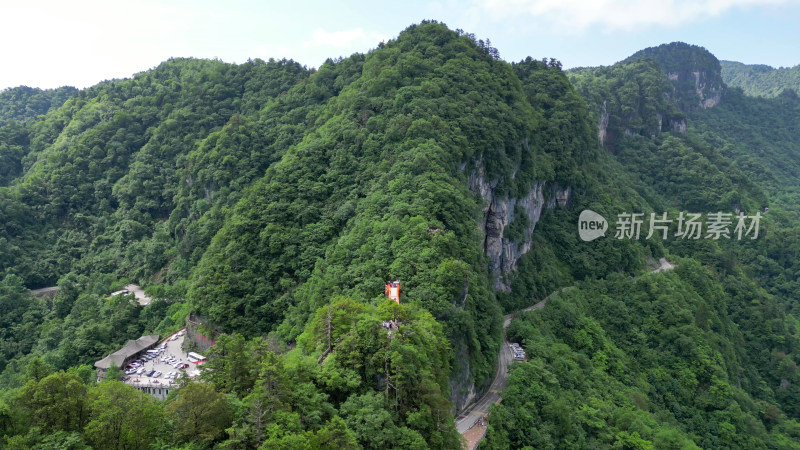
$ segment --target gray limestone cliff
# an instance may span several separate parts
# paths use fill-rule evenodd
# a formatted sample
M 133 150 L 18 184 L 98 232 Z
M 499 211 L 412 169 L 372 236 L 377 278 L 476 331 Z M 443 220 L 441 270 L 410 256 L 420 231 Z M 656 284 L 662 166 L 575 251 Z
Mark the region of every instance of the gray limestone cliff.
M 681 108 L 679 99 L 678 90 L 669 79 L 679 79 L 679 74 L 668 75 L 663 73 L 659 65 L 651 60 L 622 63 L 613 68 L 581 69 L 572 79 L 578 90 L 591 102 L 589 106 L 594 110 L 598 142 L 612 153 L 616 152 L 617 141 L 628 136 L 638 136 L 653 139 L 666 132 L 685 134 L 687 127 L 686 119 L 687 115 Z M 620 95 L 617 87 L 622 83 L 630 85 L 626 95 Z M 706 103 L 711 105 L 716 97 L 710 93 Z M 691 89 L 695 89 L 693 81 Z M 636 82 L 628 81 L 635 78 Z
M 684 71 L 670 72 L 668 74 L 669 79 L 674 82 L 678 96 L 684 95 L 687 96 L 696 95 L 698 103 L 696 105 L 703 109 L 712 108 L 721 102 L 723 91 L 723 86 L 718 73 L 712 73 L 707 71 L 695 70 L 682 70 Z
M 721 66 L 719 60 L 705 48 L 680 42 L 675 42 L 641 50 L 624 61 L 648 59 L 656 61 L 666 75 L 674 90 L 671 96 L 684 112 L 699 108 L 706 109 L 715 107 L 722 99 L 725 86 L 721 74 Z
M 532 237 L 535 227 L 546 210 L 558 207 L 566 208 L 569 204 L 572 194 L 572 188 L 541 181 L 533 183 L 525 195 L 518 198 L 498 193 L 498 180 L 488 180 L 483 163 L 479 158 L 472 167 L 468 177 L 468 187 L 482 199 L 482 213 L 477 225 L 483 233 L 484 243 L 484 250 L 488 258 L 489 269 L 493 276 L 495 291 L 510 292 L 511 279 L 521 257 L 530 251 L 533 245 Z M 456 339 L 453 344 L 456 353 L 455 366 L 449 381 L 450 387 L 450 399 L 453 405 L 453 412 L 457 413 L 476 400 L 488 384 L 476 386 L 471 374 L 467 344 L 461 339 Z M 509 227 L 517 220 L 523 221 L 526 225 L 516 237 L 509 236 Z M 459 169 L 466 170 L 467 164 L 462 164 Z M 485 383 L 492 383 L 489 378 Z
M 572 193 L 572 188 L 544 182 L 535 182 L 524 196 L 518 198 L 496 194 L 497 181 L 487 180 L 482 162 L 478 161 L 475 170 L 470 174 L 468 182 L 470 189 L 481 196 L 483 203 L 482 220 L 479 226 L 485 235 L 484 250 L 489 259 L 489 268 L 494 277 L 494 287 L 496 291 L 510 292 L 509 276 L 515 271 L 520 258 L 532 249 L 532 234 L 545 208 L 567 207 Z M 507 229 L 516 220 L 524 220 L 527 224 L 521 236 L 516 239 L 508 236 Z M 524 217 L 517 217 L 521 213 Z
M 606 141 L 606 136 L 608 135 L 609 115 L 607 105 L 607 100 L 604 100 L 601 107 L 600 112 L 600 118 L 597 125 L 598 129 L 598 139 L 601 145 L 605 145 Z

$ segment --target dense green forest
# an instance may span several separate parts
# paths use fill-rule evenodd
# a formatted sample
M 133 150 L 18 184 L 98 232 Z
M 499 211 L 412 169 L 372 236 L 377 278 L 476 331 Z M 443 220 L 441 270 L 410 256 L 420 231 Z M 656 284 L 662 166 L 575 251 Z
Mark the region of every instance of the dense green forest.
M 756 64 L 750 65 L 732 61 L 720 61 L 724 81 L 729 86 L 741 88 L 746 95 L 770 98 L 775 97 L 787 90 L 792 90 L 796 92 L 800 90 L 800 65 L 789 68 L 785 67 L 775 68 L 766 65 Z
M 545 309 L 523 314 L 508 330 L 510 339 L 523 343 L 531 362 L 515 365 L 502 404 L 492 409 L 487 448 L 799 448 L 797 351 L 800 338 L 796 299 L 798 294 L 796 259 L 799 211 L 796 200 L 799 102 L 792 92 L 771 100 L 746 97 L 741 90 L 719 84 L 719 63 L 702 48 L 675 43 L 643 51 L 614 66 L 569 71 L 568 76 L 587 101 L 603 131 L 602 144 L 615 157 L 604 169 L 612 178 L 627 179 L 646 202 L 645 211 L 667 212 L 673 217 L 684 211 L 742 211 L 747 214 L 763 213 L 765 233 L 756 240 L 685 240 L 672 236 L 650 246 L 652 259 L 664 255 L 678 267 L 671 271 L 649 274 L 647 269 L 579 279 L 549 299 Z M 542 243 L 561 241 L 560 226 L 545 222 L 540 230 Z M 563 247 L 552 255 L 574 268 L 570 260 L 586 253 L 579 247 Z M 721 100 L 712 107 L 703 101 L 722 91 Z M 620 204 L 615 211 L 631 210 Z
M 56 89 L 46 90 L 24 86 L 0 91 L 0 126 L 4 126 L 13 121 L 20 123 L 28 122 L 61 106 L 70 98 L 78 94 L 78 90 L 72 87 L 64 87 Z
M 613 66 L 564 71 L 554 58 L 504 62 L 489 42 L 435 22 L 422 22 L 370 52 L 332 60 L 313 70 L 289 60 L 254 60 L 238 65 L 213 60 L 173 59 L 129 79 L 106 81 L 85 90 L 13 88 L 0 93 L 0 443 L 7 448 L 376 448 L 459 448 L 453 416 L 491 384 L 502 339 L 502 316 L 548 297 L 546 308 L 516 316 L 506 334 L 525 348 L 530 361 L 513 364 L 503 402 L 491 410 L 486 448 L 800 448 L 800 309 L 798 299 L 800 98 L 790 89 L 773 98 L 754 98 L 729 83 L 718 59 L 700 47 L 674 43 L 644 50 Z M 92 363 L 146 332 L 165 334 L 183 327 L 189 314 L 217 339 L 200 382 L 186 382 L 162 403 L 114 379 L 96 382 Z M 680 239 L 672 222 L 668 238 L 615 239 L 612 224 L 623 213 L 719 213 L 762 215 L 758 239 Z M 612 226 L 605 238 L 586 243 L 577 236 L 578 214 L 586 208 L 604 215 Z M 109 293 L 132 281 L 141 284 L 155 300 L 146 306 Z M 384 281 L 402 280 L 401 305 L 385 300 Z M 29 289 L 59 285 L 56 297 L 33 297 Z M 650 274 L 655 260 L 666 256 L 676 269 Z M 381 325 L 389 319 L 400 325 L 390 333 Z

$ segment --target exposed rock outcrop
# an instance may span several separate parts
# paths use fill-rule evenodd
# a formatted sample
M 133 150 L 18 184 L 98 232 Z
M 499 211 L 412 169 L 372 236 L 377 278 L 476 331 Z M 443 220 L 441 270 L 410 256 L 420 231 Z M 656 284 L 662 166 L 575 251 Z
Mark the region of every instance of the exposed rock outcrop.
M 498 180 L 488 180 L 482 160 L 478 160 L 468 178 L 468 185 L 471 190 L 479 195 L 483 201 L 482 219 L 478 225 L 484 236 L 484 248 L 489 260 L 489 268 L 494 277 L 494 287 L 495 291 L 510 292 L 510 277 L 517 267 L 519 259 L 533 248 L 532 234 L 544 211 L 558 207 L 565 208 L 569 205 L 573 192 L 572 187 L 563 187 L 555 183 L 535 182 L 523 197 L 517 198 L 497 194 Z M 453 404 L 453 412 L 459 411 L 472 402 L 487 386 L 476 386 L 470 377 L 471 371 L 466 343 L 460 339 L 454 342 L 457 355 L 457 362 L 450 380 L 450 398 Z M 527 226 L 516 240 L 509 237 L 507 231 L 514 220 L 526 220 Z M 466 170 L 467 165 L 461 165 L 460 170 Z
M 604 100 L 601 109 L 600 114 L 600 118 L 598 122 L 598 138 L 601 145 L 604 145 L 606 142 L 607 131 L 609 123 L 609 114 L 607 108 L 607 102 L 608 101 Z
M 670 120 L 670 129 L 673 131 L 678 132 L 682 134 L 686 134 L 687 125 L 685 119 L 680 119 L 678 120 Z
M 666 44 L 641 50 L 624 61 L 629 61 L 645 59 L 655 60 L 660 66 L 675 89 L 672 95 L 684 112 L 698 108 L 708 109 L 718 105 L 723 96 L 724 84 L 721 74 L 721 66 L 719 60 L 705 48 L 680 42 Z
M 664 122 L 664 115 L 660 112 L 656 114 L 658 122 L 658 130 L 665 131 L 671 131 L 680 133 L 685 135 L 687 126 L 686 119 L 682 117 L 678 118 L 669 118 L 666 125 Z M 658 134 L 651 134 L 650 138 L 655 138 Z
M 452 403 L 452 412 L 456 414 L 474 401 L 478 393 L 475 385 L 471 378 L 471 370 L 468 350 L 466 342 L 462 339 L 457 339 L 454 343 L 456 356 L 453 374 L 449 379 L 450 395 L 450 399 Z
M 469 186 L 472 191 L 478 193 L 483 200 L 483 219 L 479 226 L 485 237 L 485 252 L 489 259 L 489 268 L 494 276 L 494 287 L 496 291 L 510 292 L 509 275 L 516 270 L 519 259 L 532 249 L 532 234 L 545 208 L 553 209 L 557 206 L 564 208 L 568 206 L 572 192 L 572 188 L 544 182 L 535 182 L 524 197 L 518 198 L 496 195 L 497 180 L 487 181 L 482 162 L 478 161 L 476 168 L 469 176 Z M 517 210 L 522 211 L 528 222 L 521 239 L 515 240 L 508 237 L 506 231 L 514 220 L 525 220 L 517 217 Z
M 719 69 L 690 67 L 675 71 L 668 72 L 667 75 L 673 86 L 673 91 L 670 95 L 684 111 L 698 108 L 707 109 L 714 107 L 721 101 L 724 88 L 719 71 Z
M 717 105 L 721 99 L 722 95 L 722 87 L 719 85 L 710 84 L 705 81 L 709 78 L 704 72 L 694 71 L 693 73 L 695 80 L 695 90 L 700 99 L 700 106 L 705 109 L 711 108 Z

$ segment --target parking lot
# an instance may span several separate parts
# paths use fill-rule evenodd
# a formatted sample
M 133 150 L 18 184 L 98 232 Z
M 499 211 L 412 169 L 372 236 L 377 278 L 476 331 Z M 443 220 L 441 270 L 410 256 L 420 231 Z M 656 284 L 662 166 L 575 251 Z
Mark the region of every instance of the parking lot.
M 178 378 L 189 375 L 199 369 L 195 365 L 189 362 L 188 354 L 181 349 L 186 334 L 184 329 L 173 335 L 164 342 L 159 344 L 150 351 L 143 353 L 137 361 L 131 364 L 136 366 L 135 369 L 123 368 L 126 372 L 126 383 L 138 386 L 169 386 L 175 384 Z

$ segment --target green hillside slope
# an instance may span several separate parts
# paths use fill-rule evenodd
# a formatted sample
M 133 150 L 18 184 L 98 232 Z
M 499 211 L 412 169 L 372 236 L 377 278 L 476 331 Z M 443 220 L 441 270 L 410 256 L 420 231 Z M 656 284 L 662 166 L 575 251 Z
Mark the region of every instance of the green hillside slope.
M 722 72 L 722 76 L 726 84 L 732 87 L 737 87 L 742 89 L 746 95 L 769 98 L 775 97 L 788 90 L 800 91 L 800 66 L 775 68 L 765 65 L 750 65 L 732 61 L 720 61 Z
M 23 86 L 7 89 L 0 92 L 0 127 L 11 121 L 20 122 L 26 122 L 57 108 L 63 105 L 65 101 L 76 95 L 79 91 L 72 87 L 66 87 L 45 90 Z
M 109 81 L 79 92 L 4 91 L 0 100 L 0 222 L 0 445 L 14 448 L 459 448 L 453 417 L 485 391 L 493 379 L 502 337 L 502 316 L 548 298 L 546 307 L 513 319 L 507 337 L 522 344 L 530 361 L 513 364 L 502 404 L 492 409 L 486 443 L 489 448 L 629 447 L 634 448 L 797 448 L 800 437 L 799 312 L 797 203 L 800 101 L 789 91 L 773 99 L 754 99 L 723 83 L 719 60 L 700 47 L 677 43 L 643 50 L 615 66 L 564 71 L 556 60 L 501 61 L 488 43 L 435 22 L 422 22 L 366 54 L 330 60 L 313 71 L 291 61 L 252 61 L 239 65 L 207 60 L 173 59 L 128 80 Z M 201 383 L 188 383 L 161 403 L 117 381 L 96 382 L 91 363 L 145 333 L 168 334 L 186 325 L 189 317 L 195 333 L 214 337 Z M 679 214 L 730 213 L 732 237 L 689 239 L 677 237 Z M 669 231 L 649 236 L 646 221 L 637 239 L 617 235 L 619 213 L 669 214 Z M 587 208 L 609 219 L 606 236 L 587 243 L 578 236 L 578 217 Z M 154 299 L 147 307 L 109 293 L 129 282 L 140 283 Z M 759 234 L 737 239 L 733 226 L 739 213 L 761 217 Z M 401 280 L 400 306 L 384 297 L 386 280 Z M 53 299 L 31 297 L 27 289 L 60 285 Z M 658 258 L 667 258 L 677 268 L 652 274 Z
M 493 409 L 487 444 L 489 448 L 629 447 L 634 448 L 790 448 L 798 447 L 797 378 L 798 321 L 796 299 L 797 274 L 793 259 L 785 254 L 796 248 L 797 207 L 791 200 L 797 182 L 791 175 L 800 136 L 792 125 L 799 117 L 790 97 L 768 101 L 744 97 L 740 91 L 719 84 L 719 66 L 704 49 L 678 43 L 645 50 L 612 67 L 573 70 L 568 75 L 593 109 L 600 139 L 615 158 L 602 170 L 631 178 L 652 211 L 677 216 L 680 211 L 764 213 L 763 234 L 756 240 L 686 240 L 675 236 L 675 223 L 661 249 L 678 268 L 667 272 L 609 276 L 596 280 L 583 280 L 549 300 L 544 309 L 531 312 L 513 322 L 508 334 L 527 350 L 531 363 L 515 365 L 502 405 Z M 584 253 L 578 246 L 562 250 L 559 254 Z M 687 83 L 680 73 L 689 73 L 697 83 Z M 766 135 L 780 136 L 771 143 Z

